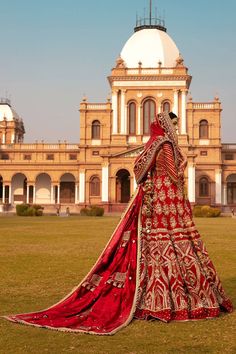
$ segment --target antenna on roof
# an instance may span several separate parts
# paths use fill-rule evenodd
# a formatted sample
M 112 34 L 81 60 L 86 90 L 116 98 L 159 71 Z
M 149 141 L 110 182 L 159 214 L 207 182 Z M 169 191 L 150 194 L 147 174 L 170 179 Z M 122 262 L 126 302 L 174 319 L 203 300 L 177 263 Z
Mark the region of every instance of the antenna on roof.
M 152 0 L 150 0 L 149 16 L 149 25 L 151 25 L 152 19 Z
M 157 29 L 166 32 L 165 23 L 164 19 L 161 18 L 161 15 L 158 19 L 157 14 L 157 9 L 155 6 L 155 15 L 154 17 L 153 5 L 153 1 L 151 0 L 149 0 L 149 12 L 147 8 L 147 15 L 146 12 L 146 8 L 143 8 L 143 18 L 139 17 L 136 13 L 136 26 L 134 29 L 135 32 L 140 30 L 147 29 Z

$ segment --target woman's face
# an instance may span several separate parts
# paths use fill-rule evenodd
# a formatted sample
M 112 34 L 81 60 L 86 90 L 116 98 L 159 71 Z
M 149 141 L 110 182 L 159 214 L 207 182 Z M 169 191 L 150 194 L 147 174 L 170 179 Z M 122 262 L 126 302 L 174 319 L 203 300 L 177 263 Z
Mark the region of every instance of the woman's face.
M 177 132 L 178 128 L 178 117 L 176 117 L 171 120 L 173 125 L 174 125 L 174 126 Z

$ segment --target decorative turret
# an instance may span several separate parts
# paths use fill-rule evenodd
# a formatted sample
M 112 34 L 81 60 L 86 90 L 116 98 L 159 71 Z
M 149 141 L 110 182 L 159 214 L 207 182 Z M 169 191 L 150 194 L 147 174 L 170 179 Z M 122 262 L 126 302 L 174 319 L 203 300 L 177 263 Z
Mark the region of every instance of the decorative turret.
M 23 142 L 24 136 L 25 131 L 23 121 L 14 109 L 11 107 L 11 103 L 9 99 L 5 98 L 0 98 L 0 144 L 6 144 L 19 143 Z

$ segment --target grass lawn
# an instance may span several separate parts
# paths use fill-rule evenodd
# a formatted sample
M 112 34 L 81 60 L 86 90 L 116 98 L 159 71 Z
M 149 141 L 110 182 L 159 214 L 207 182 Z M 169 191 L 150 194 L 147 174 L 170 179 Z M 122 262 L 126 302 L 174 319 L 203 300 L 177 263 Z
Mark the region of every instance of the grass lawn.
M 55 303 L 67 294 L 84 277 L 99 255 L 106 243 L 118 221 L 118 217 L 104 217 L 100 218 L 86 217 L 77 217 L 61 218 L 50 216 L 36 218 L 0 216 L 0 315 L 34 311 L 46 308 Z M 223 315 L 218 319 L 178 323 L 174 322 L 167 324 L 157 321 L 134 321 L 128 326 L 113 336 L 98 336 L 60 332 L 14 324 L 0 318 L 0 354 L 37 353 L 45 353 L 116 354 L 171 353 L 175 354 L 184 353 L 188 354 L 213 353 L 236 353 L 235 336 L 235 326 L 236 312 L 229 315 Z M 196 219 L 196 223 L 201 233 L 227 293 L 236 305 L 236 219 L 223 217 L 214 219 Z

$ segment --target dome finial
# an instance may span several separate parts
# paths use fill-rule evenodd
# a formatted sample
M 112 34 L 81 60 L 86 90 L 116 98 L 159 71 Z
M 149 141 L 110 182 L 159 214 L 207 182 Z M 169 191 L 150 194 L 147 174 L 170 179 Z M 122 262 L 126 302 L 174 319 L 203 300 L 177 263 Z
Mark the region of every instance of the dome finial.
M 136 32 L 143 29 L 158 29 L 163 31 L 166 32 L 165 23 L 164 18 L 163 20 L 160 16 L 158 19 L 156 12 L 157 12 L 155 9 L 155 16 L 153 16 L 152 7 L 152 0 L 149 0 L 149 16 L 146 16 L 146 8 L 144 8 L 144 13 L 143 18 L 138 18 L 137 12 L 136 15 L 136 26 L 134 29 L 135 33 Z

